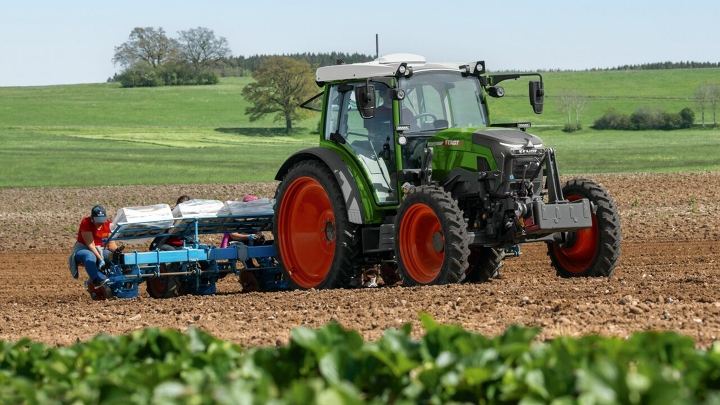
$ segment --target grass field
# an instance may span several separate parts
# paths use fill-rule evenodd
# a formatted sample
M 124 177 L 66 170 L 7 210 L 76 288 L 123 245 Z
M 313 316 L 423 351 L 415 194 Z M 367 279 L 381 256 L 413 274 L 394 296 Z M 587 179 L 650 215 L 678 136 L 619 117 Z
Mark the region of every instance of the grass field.
M 0 88 L 0 187 L 36 187 L 102 185 L 222 183 L 272 180 L 278 168 L 290 153 L 316 144 L 317 115 L 295 123 L 295 132 L 285 136 L 283 122 L 273 122 L 272 117 L 251 123 L 244 112 L 248 104 L 240 93 L 251 78 L 225 78 L 219 85 L 203 86 L 124 89 L 117 84 L 95 84 L 39 87 Z M 536 127 L 531 130 L 543 138 L 546 146 L 557 148 L 561 173 L 640 172 L 720 169 L 720 129 L 700 128 L 678 131 L 615 132 L 588 129 L 593 121 L 612 106 L 628 115 L 642 105 L 674 112 L 694 106 L 692 96 L 699 85 L 720 81 L 720 69 L 686 70 L 567 72 L 543 72 L 547 95 L 544 114 L 534 115 L 528 103 L 526 81 L 505 81 L 506 98 L 490 100 L 494 122 L 531 121 Z M 585 130 L 568 135 L 559 129 L 567 120 L 557 106 L 557 96 L 567 89 L 589 97 L 587 110 L 580 115 Z

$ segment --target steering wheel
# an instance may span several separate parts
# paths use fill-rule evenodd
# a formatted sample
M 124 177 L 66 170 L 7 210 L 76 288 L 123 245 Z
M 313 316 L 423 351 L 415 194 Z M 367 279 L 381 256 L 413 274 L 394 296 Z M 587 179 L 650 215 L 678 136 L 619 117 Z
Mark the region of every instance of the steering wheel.
M 432 117 L 433 121 L 437 120 L 437 118 L 434 114 L 430 113 L 422 113 L 417 115 L 416 114 L 415 119 L 416 121 L 423 117 L 430 116 L 428 117 Z

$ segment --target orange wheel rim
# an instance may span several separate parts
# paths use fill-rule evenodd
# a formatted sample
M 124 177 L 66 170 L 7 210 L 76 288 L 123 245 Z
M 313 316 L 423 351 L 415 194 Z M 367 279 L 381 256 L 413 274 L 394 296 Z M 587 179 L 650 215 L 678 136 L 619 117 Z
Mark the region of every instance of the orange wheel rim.
M 278 215 L 278 225 L 279 251 L 285 268 L 294 282 L 304 288 L 313 288 L 319 285 L 327 276 L 333 261 L 336 243 L 336 222 L 331 203 L 326 191 L 318 181 L 309 177 L 300 177 L 292 182 L 284 194 L 282 203 Z
M 434 211 L 428 206 L 424 204 L 413 204 L 406 212 L 400 225 L 399 235 L 400 241 L 400 252 L 405 269 L 409 276 L 418 283 L 427 284 L 436 279 L 440 272 L 445 257 L 444 242 L 440 221 Z
M 555 256 L 564 269 L 571 273 L 578 274 L 588 269 L 593 262 L 597 254 L 598 250 L 599 235 L 596 215 L 592 213 L 592 226 L 575 232 L 575 241 L 572 246 L 565 248 L 553 245 Z M 565 198 L 569 201 L 574 201 L 583 198 L 578 195 L 571 195 Z

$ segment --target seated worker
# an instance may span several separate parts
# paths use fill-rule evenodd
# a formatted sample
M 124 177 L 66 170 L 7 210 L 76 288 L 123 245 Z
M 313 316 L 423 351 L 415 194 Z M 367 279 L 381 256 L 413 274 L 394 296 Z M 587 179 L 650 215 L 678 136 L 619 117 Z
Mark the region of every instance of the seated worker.
M 379 100 L 380 105 L 376 107 L 374 117 L 364 120 L 364 126 L 368 131 L 368 137 L 376 154 L 381 155 L 386 143 L 392 157 L 394 148 L 394 133 L 392 100 L 390 88 L 381 83 L 376 83 L 378 90 Z M 414 115 L 411 110 L 407 108 L 401 102 L 401 124 L 410 125 L 411 129 L 417 129 L 417 124 Z
M 229 242 L 240 242 L 244 243 L 248 245 L 253 245 L 255 240 L 258 239 L 258 240 L 262 238 L 262 234 L 260 233 L 253 234 L 236 232 L 226 234 Z M 246 194 L 242 201 L 245 202 L 256 201 L 260 199 L 257 196 L 250 194 Z
M 92 208 L 90 216 L 83 218 L 79 226 L 73 251 L 69 259 L 70 271 L 74 278 L 78 279 L 78 265 L 82 264 L 90 279 L 97 288 L 103 287 L 108 281 L 108 278 L 99 271 L 105 266 L 105 261 L 112 258 L 111 252 L 116 250 L 117 246 L 115 242 L 111 240 L 106 247 L 102 239 L 109 237 L 111 233 L 110 223 L 108 220 L 105 208 L 100 205 L 97 205 Z
M 378 83 L 380 105 L 375 108 L 375 112 L 373 118 L 365 119 L 363 125 L 368 131 L 368 137 L 375 152 L 378 154 L 383 150 L 383 145 L 391 140 L 393 136 L 393 122 L 392 101 L 389 88 Z
M 242 243 L 249 246 L 266 245 L 273 245 L 273 240 L 266 240 L 261 232 L 255 233 L 233 232 L 233 233 L 225 233 L 221 247 L 225 247 L 228 245 L 236 243 Z M 245 202 L 255 201 L 260 200 L 255 196 L 250 194 L 246 194 L 242 201 Z M 248 259 L 245 263 L 245 267 L 248 268 L 260 267 L 258 264 L 254 263 L 252 259 Z
M 164 251 L 179 250 L 183 248 L 185 239 L 180 236 L 171 235 L 171 236 L 158 237 L 153 240 L 150 245 L 149 250 L 153 251 L 158 249 Z M 175 207 L 173 209 L 179 204 L 190 200 L 190 197 L 186 195 L 181 195 L 176 201 Z

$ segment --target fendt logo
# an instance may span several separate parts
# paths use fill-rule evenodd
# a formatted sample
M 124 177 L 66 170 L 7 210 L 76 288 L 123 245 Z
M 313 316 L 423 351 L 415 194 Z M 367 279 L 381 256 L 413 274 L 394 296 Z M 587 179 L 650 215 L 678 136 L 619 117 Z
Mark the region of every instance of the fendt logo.
M 428 144 L 427 145 L 432 147 L 437 146 L 460 146 L 462 145 L 462 141 L 458 140 L 444 140 L 446 141 L 438 142 L 428 142 Z
M 527 155 L 533 154 L 532 155 L 544 153 L 544 149 L 517 149 L 510 151 L 514 154 Z

